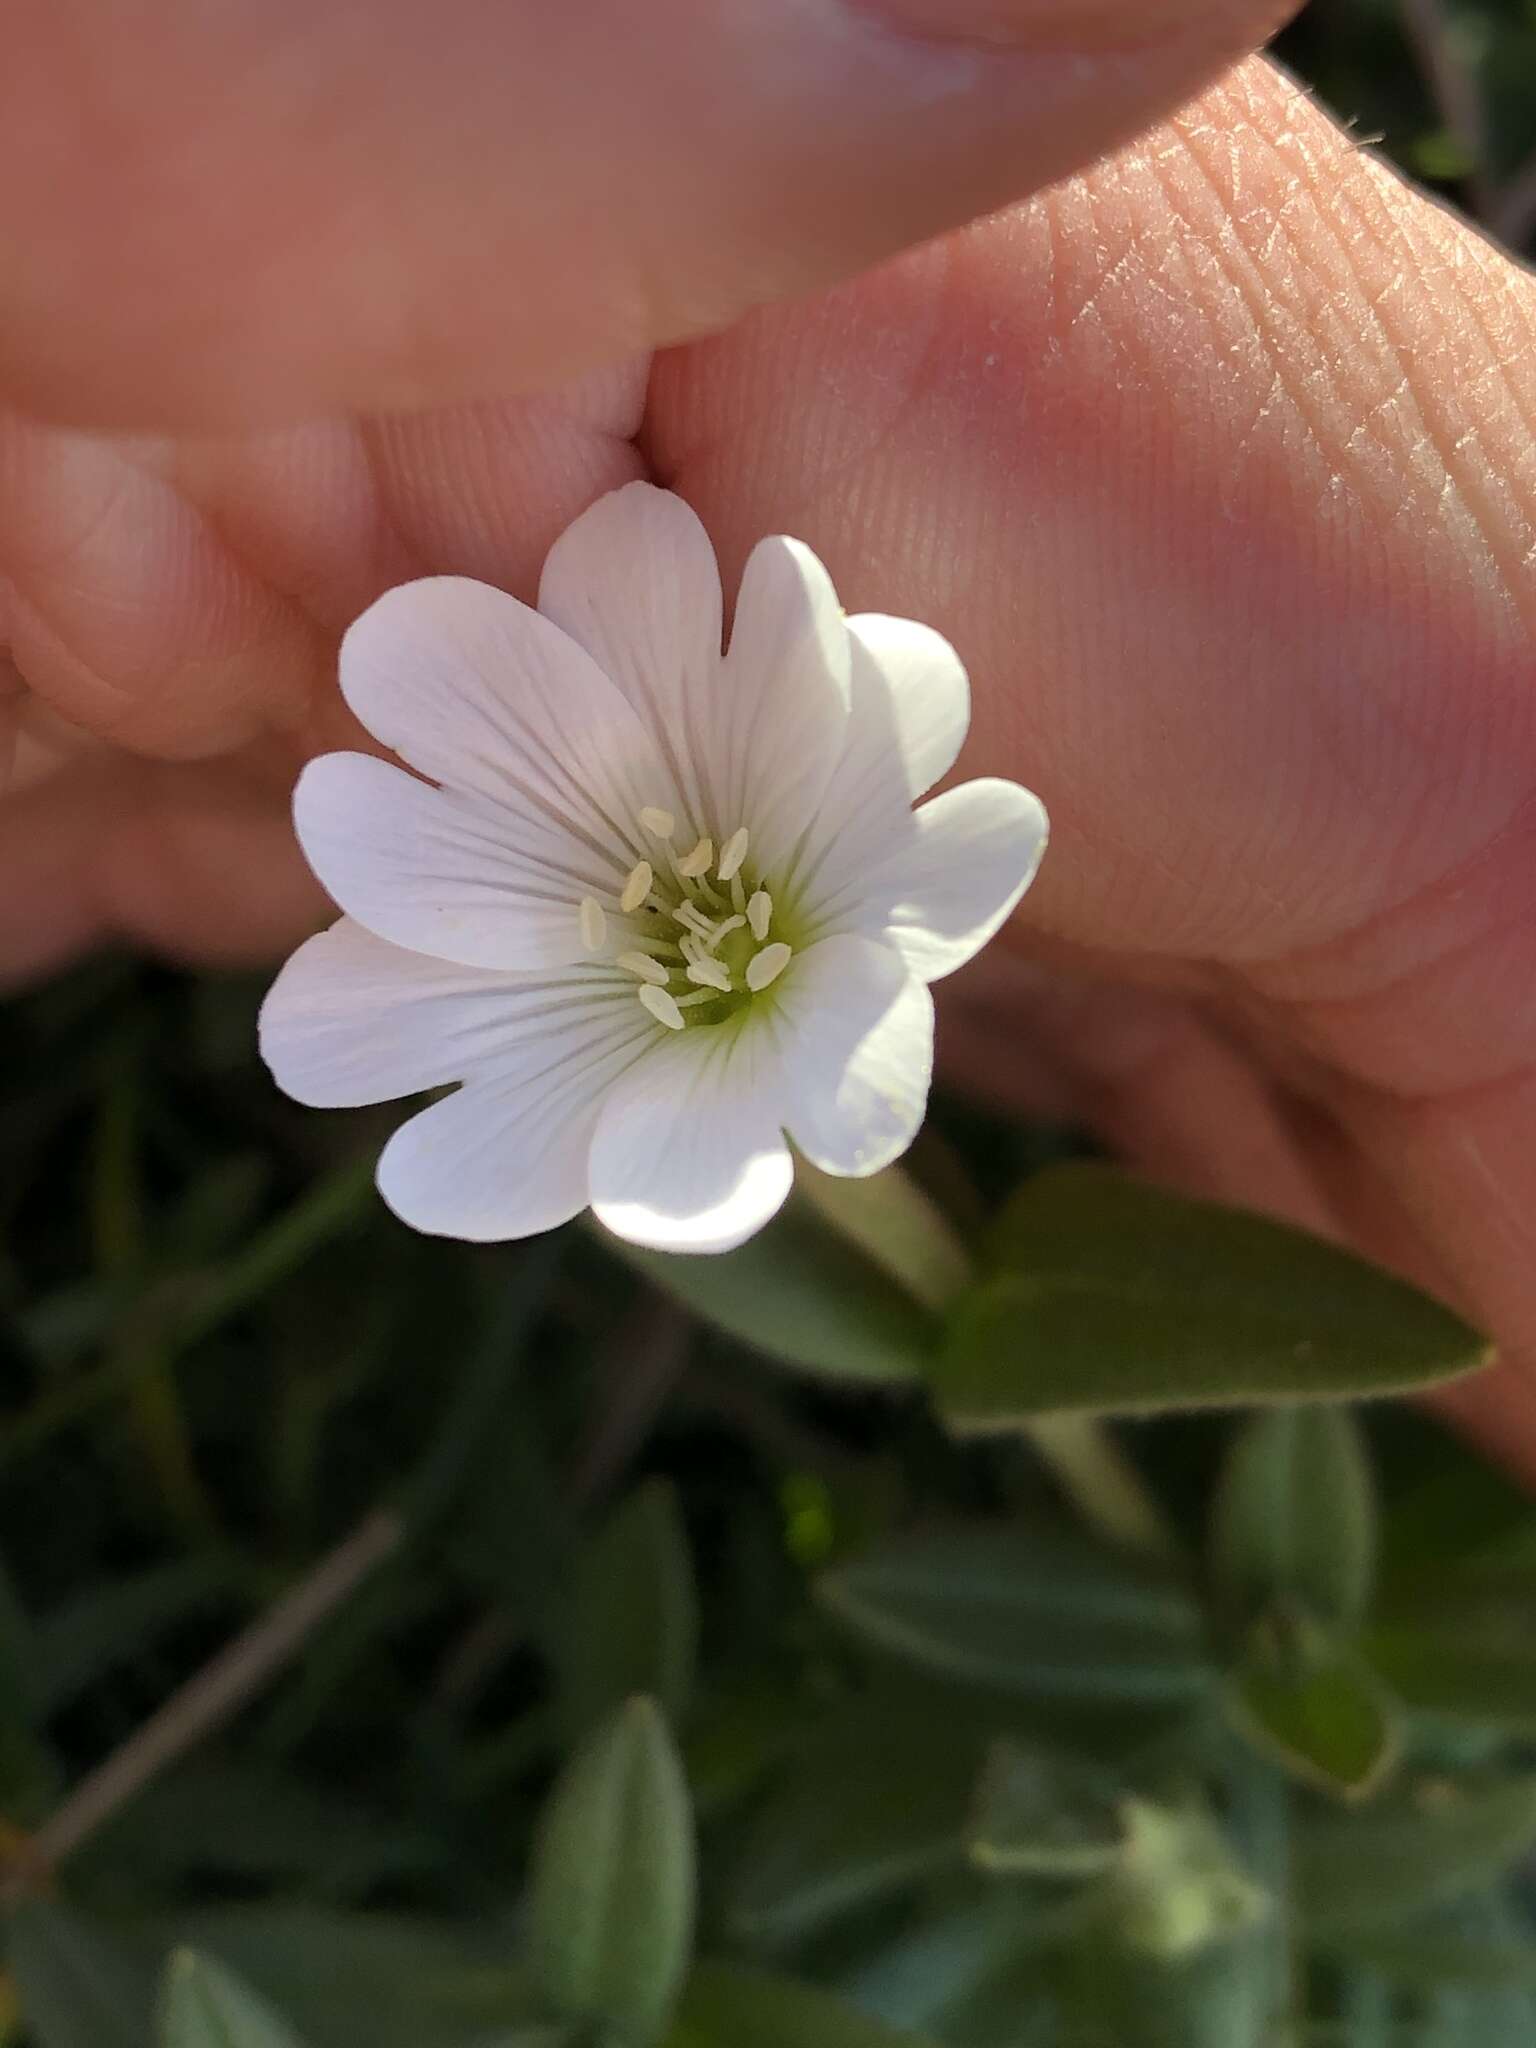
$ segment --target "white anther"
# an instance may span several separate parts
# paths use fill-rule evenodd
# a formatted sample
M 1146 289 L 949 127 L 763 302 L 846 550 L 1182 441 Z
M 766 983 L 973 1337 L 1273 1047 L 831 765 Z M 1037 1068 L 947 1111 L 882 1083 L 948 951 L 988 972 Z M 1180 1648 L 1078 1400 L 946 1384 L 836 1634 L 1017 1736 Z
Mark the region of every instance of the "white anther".
M 640 1002 L 652 1016 L 669 1029 L 679 1031 L 685 1028 L 685 1021 L 679 1009 L 677 1001 L 667 990 L 648 982 L 640 986 L 638 992 Z
M 655 960 L 644 954 L 633 951 L 627 951 L 616 956 L 615 964 L 650 984 L 665 985 L 669 977 L 666 969 Z
M 775 942 L 754 955 L 747 965 L 745 976 L 748 988 L 755 993 L 769 986 L 783 971 L 792 956 L 792 948 L 784 942 Z
M 749 836 L 747 827 L 741 827 L 731 835 L 722 848 L 716 872 L 720 881 L 728 882 L 737 874 L 743 863 L 748 848 Z
M 582 898 L 579 907 L 579 916 L 582 941 L 588 951 L 595 952 L 601 949 L 606 938 L 607 920 L 602 906 L 595 897 L 589 895 Z
M 732 987 L 730 975 L 722 963 L 708 957 L 694 959 L 685 969 L 685 979 L 699 986 L 729 992 Z
M 733 915 L 715 926 L 709 944 L 711 952 L 716 950 L 723 938 L 733 930 L 745 925 L 746 919 L 739 915 Z
M 677 864 L 678 874 L 688 879 L 700 878 L 706 873 L 714 858 L 713 840 L 703 836 L 688 854 L 680 858 Z
M 650 891 L 653 879 L 653 871 L 650 863 L 642 859 L 631 871 L 626 881 L 620 897 L 620 910 L 626 914 L 634 912 L 643 903 Z
M 646 832 L 663 841 L 669 840 L 675 828 L 675 820 L 672 813 L 662 808 L 647 806 L 639 811 L 639 822 Z
M 746 905 L 746 917 L 754 936 L 760 943 L 766 939 L 772 917 L 772 900 L 767 891 L 759 889 L 752 896 Z

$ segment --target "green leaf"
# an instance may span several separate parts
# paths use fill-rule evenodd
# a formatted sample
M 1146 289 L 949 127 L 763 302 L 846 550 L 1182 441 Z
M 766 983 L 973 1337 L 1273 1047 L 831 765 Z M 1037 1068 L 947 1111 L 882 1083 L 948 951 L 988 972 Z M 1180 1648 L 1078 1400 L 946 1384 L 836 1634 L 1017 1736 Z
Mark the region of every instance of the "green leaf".
M 1199 1608 L 1183 1588 L 1116 1553 L 1099 1550 L 1062 1532 L 1012 1524 L 977 1522 L 943 1526 L 890 1540 L 821 1578 L 819 1596 L 834 1615 L 874 1645 L 918 1668 L 1032 1697 L 1182 1700 L 1196 1695 L 1213 1680 Z
M 174 1954 L 168 1966 L 159 2011 L 159 2048 L 301 2048 L 298 2038 L 269 2005 L 220 1964 L 185 1948 Z
M 579 1750 L 558 1781 L 545 1810 L 536 1851 L 531 1900 L 535 1964 L 549 2000 L 565 2016 L 608 2024 L 646 2040 L 664 2025 L 689 1959 L 694 1907 L 694 1844 L 687 1790 L 667 1727 L 653 1703 L 639 1698 L 626 1706 Z
M 1424 1910 L 1482 1886 L 1503 1875 L 1536 1841 L 1536 1775 L 1474 1784 L 1430 1780 L 1396 1800 L 1348 1816 L 1316 1817 L 1296 1835 L 1293 1878 L 1301 1911 L 1316 1933 L 1331 1936 Z
M 497 2048 L 555 2048 L 564 2035 L 547 2027 L 548 2017 L 524 1966 L 508 1958 L 506 1936 L 497 1928 L 486 1939 L 441 1924 L 396 1914 L 339 1911 L 328 1907 L 230 1907 L 181 1917 L 155 1944 L 160 1955 L 169 1942 L 216 1956 L 288 2017 L 310 2048 Z
M 1350 1929 L 1342 1950 L 1352 1965 L 1363 1965 L 1400 1987 L 1421 1990 L 1453 1985 L 1482 1986 L 1536 1992 L 1536 1948 L 1526 1916 L 1500 1891 L 1473 1894 L 1433 1910 L 1378 1927 Z
M 738 1250 L 715 1256 L 671 1255 L 608 1240 L 620 1257 L 696 1313 L 769 1357 L 835 1379 L 882 1383 L 913 1382 L 922 1377 L 938 1335 L 938 1321 L 916 1306 L 911 1296 L 839 1232 L 828 1225 L 805 1198 L 793 1196 L 776 1219 Z
M 1149 1954 L 1096 1939 L 1081 1941 L 1065 1960 L 1062 1975 L 1064 2001 L 1075 2025 L 1045 2037 L 1042 2048 L 1169 2048 L 1281 2048 L 1290 2041 L 1253 1955 L 1257 1937 L 1216 1941 L 1183 1958 Z M 989 2048 L 1012 2048 L 1006 2035 L 989 2042 Z
M 571 1593 L 560 1611 L 556 1660 L 560 1675 L 562 1723 L 571 1736 L 581 1736 L 620 1707 L 626 1699 L 643 1692 L 656 1698 L 674 1722 L 682 1718 L 692 1690 L 697 1649 L 698 1616 L 693 1567 L 674 1488 L 659 1478 L 645 1483 L 629 1495 L 579 1551 Z
M 1221 1829 L 1201 1807 L 1167 1807 L 1142 1799 L 1127 1799 L 1122 1808 L 1126 1842 L 1113 1882 L 1115 1928 L 1129 1947 L 1167 1961 L 1184 1960 L 1255 1927 L 1268 1911 L 1268 1897 L 1240 1865 Z
M 149 2048 L 154 1975 L 150 1965 L 106 1927 L 52 1901 L 28 1899 L 11 1912 L 7 1929 L 7 1958 L 28 2032 L 38 2048 Z
M 935 2048 L 926 2038 L 871 2019 L 843 2001 L 807 1985 L 755 1970 L 711 1964 L 698 1967 L 689 1978 L 665 2048 Z
M 1130 1414 L 1176 1408 L 1341 1398 L 1414 1389 L 1474 1370 L 1488 1360 L 1487 1342 L 1441 1304 L 1337 1248 L 1268 1219 L 1162 1193 L 1094 1164 L 1051 1167 L 1024 1184 L 994 1227 L 984 1280 L 956 1303 L 931 1380 L 936 1401 L 954 1428 L 978 1431 L 1011 1429 L 1034 1415 L 1064 1410 Z
M 973 1278 L 972 1262 L 960 1238 L 938 1205 L 898 1164 L 866 1177 L 830 1175 L 797 1156 L 795 1163 L 796 1188 L 806 1201 L 893 1280 L 907 1296 L 932 1311 L 942 1311 Z
M 1231 1720 L 1254 1747 L 1302 1781 L 1346 1799 L 1362 1799 L 1377 1790 L 1400 1757 L 1403 1738 L 1402 1719 L 1394 1701 L 1363 1659 L 1303 1616 L 1288 1617 L 1278 1613 L 1257 1624 L 1226 1690 Z
M 764 1799 L 743 1841 L 729 1908 L 729 1926 L 747 1939 L 769 1942 L 800 1938 L 844 1913 L 901 1890 L 959 1855 L 963 1823 L 981 1755 L 981 1740 L 964 1724 L 935 1730 L 931 1714 L 881 1697 L 847 1711 L 809 1741 Z
M 996 1743 L 978 1787 L 966 1850 L 973 1864 L 992 1875 L 1080 1880 L 1104 1874 L 1122 1858 L 1126 1837 L 1118 1790 L 1109 1780 L 1072 1757 L 1009 1740 Z
M 1240 1621 L 1250 1620 L 1273 1607 L 1301 1610 L 1323 1623 L 1343 1627 L 1356 1623 L 1368 1605 L 1376 1566 L 1376 1510 L 1369 1463 L 1360 1427 L 1348 1408 L 1303 1406 L 1261 1414 L 1241 1428 L 1227 1456 L 1214 1501 L 1210 1562 L 1216 1586 Z
M 1471 1572 L 1429 1579 L 1417 1574 L 1367 1628 L 1361 1643 L 1368 1658 L 1409 1704 L 1423 1711 L 1528 1739 L 1536 1739 L 1536 1633 L 1532 1629 L 1534 1590 L 1529 1573 L 1508 1579 Z

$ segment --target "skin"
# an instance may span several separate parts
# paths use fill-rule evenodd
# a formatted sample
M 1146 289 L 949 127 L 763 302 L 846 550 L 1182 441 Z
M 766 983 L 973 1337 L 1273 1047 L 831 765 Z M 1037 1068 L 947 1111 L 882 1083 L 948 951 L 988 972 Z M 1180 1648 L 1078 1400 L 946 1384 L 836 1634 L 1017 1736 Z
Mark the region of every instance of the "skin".
M 977 715 L 959 772 L 1013 774 L 1045 797 L 1054 849 L 1008 938 L 952 985 L 942 1024 L 950 1069 L 1009 1102 L 1087 1117 L 1133 1162 L 1177 1184 L 1265 1207 L 1345 1237 L 1454 1298 L 1499 1339 L 1505 1363 L 1447 1398 L 1463 1426 L 1536 1475 L 1536 659 L 1536 281 L 1378 164 L 1253 50 L 1281 10 L 1260 0 L 658 0 L 658 5 L 235 0 L 217 9 L 16 0 L 0 97 L 0 663 L 19 733 L 14 787 L 0 815 L 0 971 L 20 982 L 116 939 L 203 961 L 268 961 L 326 916 L 287 828 L 287 789 L 307 753 L 354 739 L 333 687 L 340 629 L 390 582 L 452 569 L 531 595 L 549 541 L 599 492 L 646 473 L 687 495 L 717 537 L 728 587 L 755 536 L 789 530 L 826 559 L 847 605 L 924 618 L 953 638 L 973 674 Z

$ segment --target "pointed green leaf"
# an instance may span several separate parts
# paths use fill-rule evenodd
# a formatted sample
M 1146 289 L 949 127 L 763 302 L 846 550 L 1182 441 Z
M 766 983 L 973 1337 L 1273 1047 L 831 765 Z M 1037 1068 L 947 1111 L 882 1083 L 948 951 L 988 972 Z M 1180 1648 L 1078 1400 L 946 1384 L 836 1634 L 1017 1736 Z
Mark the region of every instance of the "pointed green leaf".
M 579 1552 L 571 1594 L 560 1610 L 557 1662 L 561 1684 L 560 1715 L 569 1734 L 579 1737 L 637 1693 L 654 1695 L 674 1722 L 682 1717 L 692 1688 L 697 1645 L 697 1604 L 692 1563 L 674 1488 L 665 1480 L 651 1480 L 634 1490 Z
M 29 2038 L 40 2048 L 149 2048 L 154 1979 L 151 1968 L 111 1927 L 51 1901 L 31 1898 L 13 1909 L 7 1924 L 7 1959 Z
M 937 1320 L 919 1308 L 909 1293 L 822 1217 L 803 1196 L 792 1196 L 777 1218 L 744 1245 L 728 1253 L 705 1257 L 658 1253 L 608 1239 L 619 1256 L 703 1318 L 769 1357 L 830 1378 L 880 1383 L 911 1382 L 921 1377 L 938 1334 Z
M 711 1964 L 698 1967 L 689 1979 L 665 2048 L 935 2048 L 926 2038 L 873 2020 L 838 1998 L 804 1984 L 756 1970 Z
M 1340 1949 L 1352 1965 L 1364 1965 L 1399 1988 L 1430 1989 L 1446 1986 L 1484 1986 L 1536 1993 L 1536 1943 L 1525 1915 L 1503 1890 L 1477 1892 L 1426 1913 L 1412 1915 L 1376 1928 L 1351 1928 Z
M 1536 1632 L 1531 1628 L 1536 1596 L 1529 1574 L 1506 1577 L 1469 1572 L 1438 1578 L 1417 1574 L 1372 1621 L 1361 1642 L 1372 1663 L 1411 1706 L 1440 1716 L 1527 1739 L 1536 1739 Z
M 298 2038 L 274 2010 L 220 1963 L 185 1948 L 174 1955 L 168 1966 L 159 2009 L 158 2048 L 301 2048 Z
M 1118 1794 L 1113 1784 L 1072 1757 L 1009 1741 L 996 1744 L 978 1787 L 966 1850 L 975 1867 L 1000 1876 L 1081 1880 L 1104 1874 L 1121 1859 L 1127 1837 Z
M 1346 1799 L 1362 1799 L 1378 1789 L 1402 1753 L 1402 1717 L 1389 1693 L 1361 1658 L 1303 1617 L 1288 1619 L 1276 1614 L 1254 1627 L 1240 1663 L 1230 1678 L 1226 1696 L 1231 1719 L 1253 1746 L 1302 1781 Z
M 1378 1924 L 1443 1903 L 1496 1880 L 1536 1843 L 1536 1775 L 1472 1784 L 1434 1780 L 1359 1813 L 1315 1818 L 1297 1835 L 1293 1869 L 1299 1908 L 1314 1931 L 1329 1936 Z
M 954 1428 L 982 1431 L 1014 1428 L 1030 1416 L 1063 1410 L 1134 1414 L 1172 1408 L 1333 1399 L 1406 1390 L 1469 1372 L 1488 1360 L 1487 1342 L 1444 1306 L 1342 1250 L 1268 1219 L 1166 1194 L 1097 1165 L 1075 1164 L 1048 1169 L 1024 1184 L 994 1229 L 982 1283 L 962 1295 L 949 1316 L 943 1348 L 930 1376 L 937 1403 Z
M 1288 1407 L 1257 1416 L 1241 1428 L 1228 1453 L 1214 1502 L 1210 1563 L 1215 1584 L 1238 1620 L 1250 1620 L 1273 1607 L 1298 1609 L 1329 1625 L 1347 1626 L 1358 1621 L 1370 1598 L 1376 1558 L 1376 1511 L 1369 1462 L 1358 1422 L 1345 1407 Z
M 967 1728 L 934 1729 L 931 1713 L 900 1707 L 882 1696 L 839 1715 L 788 1761 L 745 1833 L 729 1907 L 729 1926 L 748 1940 L 773 1942 L 804 1937 L 840 1915 L 907 1887 L 947 1862 L 958 1862 L 963 1824 L 981 1754 L 981 1744 Z
M 1200 1610 L 1184 1588 L 1119 1554 L 1100 1550 L 1061 1532 L 1013 1524 L 979 1522 L 938 1527 L 890 1540 L 823 1577 L 818 1591 L 829 1611 L 864 1638 L 905 1662 L 943 1675 L 1035 1697 L 1170 1700 L 1196 1696 L 1212 1679 Z
M 489 2048 L 561 2048 L 564 2030 L 553 2030 L 525 1965 L 509 1954 L 503 1929 L 473 1930 L 393 1913 L 339 1911 L 330 1907 L 261 1905 L 222 1908 L 179 1917 L 166 1939 L 218 1958 L 282 2013 L 311 2048 Z
M 652 1701 L 634 1699 L 577 1751 L 549 1798 L 536 1847 L 531 1904 L 535 1967 L 551 2004 L 563 2015 L 611 2025 L 635 2038 L 650 2039 L 664 2024 L 689 1960 L 694 1907 L 694 1850 L 691 1812 L 679 1762 L 664 1721 Z

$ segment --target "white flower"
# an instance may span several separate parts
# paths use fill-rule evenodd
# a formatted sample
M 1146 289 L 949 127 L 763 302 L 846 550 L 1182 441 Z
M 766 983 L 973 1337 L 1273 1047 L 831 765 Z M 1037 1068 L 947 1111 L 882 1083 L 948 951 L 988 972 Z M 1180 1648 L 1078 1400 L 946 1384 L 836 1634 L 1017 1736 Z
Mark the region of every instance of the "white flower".
M 964 963 L 1003 922 L 1033 875 L 1046 841 L 1046 816 L 1036 797 L 1005 780 L 972 781 L 912 810 L 912 804 L 954 761 L 968 724 L 967 679 L 951 647 L 926 627 L 877 615 L 845 618 L 821 563 L 793 539 L 764 539 L 745 568 L 727 653 L 717 566 L 702 525 L 681 499 L 636 482 L 594 504 L 550 551 L 536 609 L 472 580 L 434 577 L 388 591 L 345 636 L 341 688 L 355 715 L 413 771 L 356 752 L 324 755 L 304 770 L 295 794 L 296 827 L 308 860 L 345 915 L 290 959 L 263 1006 L 262 1050 L 282 1088 L 311 1106 L 354 1106 L 463 1083 L 406 1121 L 382 1151 L 377 1184 L 396 1214 L 421 1230 L 482 1241 L 548 1230 L 588 1206 L 621 1237 L 670 1251 L 718 1251 L 739 1244 L 776 1212 L 792 1182 L 789 1140 L 831 1174 L 872 1174 L 907 1148 L 923 1116 L 932 1063 L 932 981 Z

